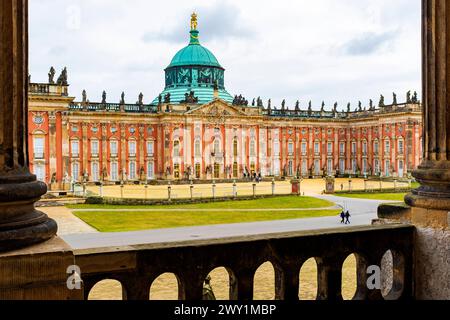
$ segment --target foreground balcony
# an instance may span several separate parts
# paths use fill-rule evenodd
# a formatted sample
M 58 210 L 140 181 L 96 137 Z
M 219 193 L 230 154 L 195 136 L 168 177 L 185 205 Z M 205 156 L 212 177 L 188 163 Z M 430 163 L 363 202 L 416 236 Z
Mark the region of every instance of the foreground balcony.
M 374 300 L 413 299 L 413 244 L 414 226 L 395 225 L 358 227 L 341 230 L 324 230 L 248 236 L 209 240 L 203 239 L 164 243 L 150 243 L 139 245 L 132 244 L 121 247 L 111 247 L 74 250 L 75 264 L 81 268 L 81 278 L 84 284 L 82 297 L 87 300 L 91 289 L 98 283 L 104 280 L 116 280 L 122 284 L 124 300 L 148 300 L 152 283 L 162 274 L 169 273 L 176 275 L 178 281 L 179 299 L 191 301 L 202 300 L 204 282 L 209 273 L 218 267 L 226 267 L 230 277 L 230 300 L 252 300 L 255 274 L 258 268 L 266 262 L 271 262 L 275 270 L 275 295 L 277 300 L 298 300 L 300 287 L 299 274 L 303 264 L 311 258 L 316 258 L 318 274 L 318 300 L 342 300 L 342 266 L 347 257 L 353 254 L 357 257 L 357 290 L 354 300 Z M 367 284 L 369 266 L 381 266 L 383 257 L 389 250 L 393 257 L 393 272 L 389 277 L 392 281 L 392 289 L 388 295 L 383 296 L 381 290 L 369 290 Z

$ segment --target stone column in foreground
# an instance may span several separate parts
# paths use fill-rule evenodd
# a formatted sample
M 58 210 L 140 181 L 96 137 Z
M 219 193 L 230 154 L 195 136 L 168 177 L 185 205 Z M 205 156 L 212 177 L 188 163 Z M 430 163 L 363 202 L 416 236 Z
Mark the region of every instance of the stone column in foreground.
M 0 251 L 5 251 L 45 241 L 53 237 L 57 231 L 57 224 L 45 215 L 34 208 L 34 204 L 47 190 L 46 184 L 36 181 L 36 177 L 29 172 L 27 141 L 28 87 L 28 0 L 1 0 L 0 5 Z
M 405 200 L 411 207 L 406 219 L 417 227 L 417 234 L 415 242 L 415 269 L 416 299 L 450 299 L 450 283 L 442 279 L 450 279 L 450 270 L 448 264 L 450 258 L 450 122 L 450 1 L 444 0 L 422 0 L 423 8 L 423 94 L 424 116 L 424 161 L 412 175 L 420 182 L 421 187 L 406 196 Z

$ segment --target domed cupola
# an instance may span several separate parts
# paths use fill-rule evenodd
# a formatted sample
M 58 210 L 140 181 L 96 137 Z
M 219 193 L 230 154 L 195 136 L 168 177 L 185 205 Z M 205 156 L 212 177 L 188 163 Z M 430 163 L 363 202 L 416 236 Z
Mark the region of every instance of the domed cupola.
M 212 52 L 200 44 L 197 17 L 195 13 L 191 17 L 190 43 L 175 55 L 170 64 L 165 70 L 165 90 L 161 95 L 162 99 L 170 94 L 170 103 L 174 104 L 179 103 L 184 103 L 192 91 L 199 104 L 205 104 L 214 100 L 214 89 L 217 84 L 219 98 L 227 102 L 232 103 L 233 99 L 231 95 L 225 90 L 224 77 L 225 70 L 220 64 Z M 159 97 L 152 103 L 157 104 L 159 100 Z

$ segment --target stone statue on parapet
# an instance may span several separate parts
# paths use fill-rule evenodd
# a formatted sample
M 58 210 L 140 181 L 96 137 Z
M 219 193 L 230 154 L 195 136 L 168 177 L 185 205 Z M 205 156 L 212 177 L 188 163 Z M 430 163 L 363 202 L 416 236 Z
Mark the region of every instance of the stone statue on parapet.
M 408 91 L 406 95 L 406 102 L 409 103 L 407 104 L 412 103 L 411 92 L 412 91 Z
M 57 84 L 60 85 L 67 86 L 68 84 L 68 77 L 67 68 L 65 67 L 62 71 L 62 72 L 57 81 Z
M 362 103 L 360 100 L 358 103 L 358 107 L 357 111 L 362 111 Z
M 263 107 L 263 102 L 261 98 L 262 97 L 258 97 L 257 102 L 257 107 Z
M 418 103 L 419 103 L 418 97 L 418 93 L 415 91 L 413 95 L 412 102 L 413 103 L 417 104 Z
M 87 95 L 86 90 L 83 90 L 82 93 L 82 102 L 85 103 L 87 102 Z
M 321 112 L 323 113 L 325 110 L 325 103 L 323 100 L 321 107 Z
M 308 114 L 311 115 L 313 111 L 312 106 L 312 101 L 309 101 L 308 108 Z
M 144 97 L 142 91 L 139 95 L 138 99 L 138 103 L 139 105 L 143 105 L 143 99 Z
M 105 90 L 104 92 L 103 90 L 102 97 L 102 103 L 105 104 L 106 104 L 107 95 Z
M 394 106 L 398 105 L 397 96 L 397 95 L 394 91 L 393 96 L 393 104 Z
M 347 113 L 350 113 L 351 111 L 351 105 L 350 101 L 347 105 Z
M 286 100 L 285 99 L 283 100 L 281 106 L 282 104 L 282 111 L 284 112 L 286 109 Z
M 252 105 L 253 107 L 256 106 L 256 101 L 255 97 L 252 101 Z
M 297 100 L 295 106 L 295 111 L 298 112 L 300 111 L 300 102 L 301 101 Z
M 164 103 L 168 104 L 169 103 L 171 102 L 171 95 L 172 94 L 168 93 L 164 96 Z
M 126 93 L 122 92 L 121 97 L 120 104 L 124 105 L 125 103 L 125 94 Z M 104 103 L 107 101 L 103 102 Z
M 199 101 L 198 97 L 195 97 L 195 92 L 193 91 L 188 92 L 190 93 L 185 93 L 185 100 L 180 103 L 193 104 L 199 103 L 197 102 Z
M 335 102 L 333 110 L 334 113 L 337 113 L 338 106 L 338 102 Z
M 161 93 L 158 97 L 158 105 L 161 105 L 162 103 L 162 97 Z
M 371 98 L 369 103 L 370 109 L 368 110 L 373 111 L 375 109 L 373 104 L 373 100 Z
M 270 98 L 268 101 L 268 108 L 270 111 L 271 107 L 272 102 Z
M 379 108 L 384 108 L 385 106 L 385 99 L 383 95 L 381 95 L 380 98 L 379 104 Z
M 238 96 L 236 95 L 233 101 L 233 105 L 236 106 L 248 106 L 248 100 L 247 100 L 241 95 Z
M 54 82 L 55 84 L 54 79 L 56 72 L 53 66 L 50 69 L 50 70 L 48 74 L 49 80 L 48 79 L 49 84 L 54 84 Z

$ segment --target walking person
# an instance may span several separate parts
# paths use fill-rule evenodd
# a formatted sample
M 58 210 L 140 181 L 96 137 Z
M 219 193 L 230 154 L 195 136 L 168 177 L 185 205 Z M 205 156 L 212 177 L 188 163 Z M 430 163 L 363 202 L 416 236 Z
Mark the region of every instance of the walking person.
M 348 210 L 345 215 L 346 220 L 345 223 L 346 224 L 351 224 L 350 219 L 351 216 Z
M 340 215 L 341 219 L 341 224 L 344 224 L 345 222 L 345 220 L 346 216 L 344 211 L 342 211 Z

